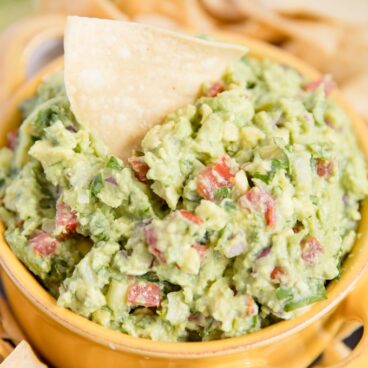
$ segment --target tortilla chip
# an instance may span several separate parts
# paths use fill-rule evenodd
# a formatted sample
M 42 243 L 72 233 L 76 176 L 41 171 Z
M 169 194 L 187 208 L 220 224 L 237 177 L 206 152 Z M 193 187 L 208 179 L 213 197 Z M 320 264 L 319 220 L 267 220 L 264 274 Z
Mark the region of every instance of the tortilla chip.
M 211 18 L 208 14 L 199 3 L 198 0 L 185 0 L 186 8 L 185 17 L 186 21 L 184 27 L 198 31 L 202 32 L 209 31 L 214 28 L 215 23 L 212 17 Z
M 161 29 L 134 23 L 74 17 L 69 17 L 65 36 L 65 85 L 72 109 L 78 120 L 92 127 L 108 146 L 111 152 L 123 158 L 127 156 L 151 126 L 162 121 L 167 114 L 194 100 L 202 82 L 214 81 L 220 78 L 228 65 L 245 54 L 247 50 L 242 46 L 208 41 Z
M 42 1 L 38 1 L 38 11 L 43 12 L 55 14 L 78 15 L 83 16 L 98 17 L 103 18 L 124 19 L 128 19 L 126 15 L 121 11 L 118 10 L 110 0 L 62 0 L 64 1 L 56 0 L 46 0 Z
M 298 39 L 294 39 L 287 42 L 282 46 L 285 50 L 297 56 L 305 62 L 310 65 L 314 67 L 323 73 L 327 73 L 330 64 L 331 56 L 324 50 L 319 47 L 317 47 L 314 43 L 300 40 Z M 338 81 L 335 75 L 334 76 L 334 80 Z M 318 54 L 318 58 L 316 57 Z
M 343 94 L 346 99 L 355 109 L 359 113 L 368 121 L 368 70 L 367 70 L 361 74 L 357 76 L 349 82 L 342 86 L 342 90 Z
M 130 18 L 134 18 L 142 14 L 146 14 L 147 13 L 152 14 L 154 13 L 159 14 L 175 19 L 176 16 L 178 16 L 177 12 L 183 4 L 182 0 L 177 1 L 167 0 L 154 0 L 156 1 L 148 0 L 139 0 L 141 1 L 133 0 L 109 0 L 114 4 L 122 11 L 127 14 Z
M 246 15 L 240 12 L 239 11 L 238 4 L 232 1 L 216 0 L 200 0 L 200 2 L 205 9 L 214 17 L 227 22 L 238 22 L 245 19 Z
M 179 24 L 175 22 L 175 21 L 168 17 L 163 16 L 159 14 L 154 13 L 152 14 L 143 14 L 139 15 L 134 18 L 133 17 L 134 22 L 142 23 L 145 24 L 157 27 L 160 27 L 173 30 L 179 30 L 180 28 Z
M 368 0 L 335 0 L 331 1 L 323 0 L 261 0 L 260 3 L 276 11 L 291 15 L 300 15 L 302 14 L 311 16 L 322 17 L 339 21 L 345 23 L 358 24 L 356 23 L 368 24 Z M 244 0 L 236 0 L 240 2 Z
M 291 40 L 284 45 L 285 49 L 301 58 L 306 62 L 312 65 L 324 73 L 330 73 L 339 84 L 343 84 L 348 82 L 356 76 L 362 74 L 367 70 L 368 60 L 368 30 L 366 31 L 361 27 L 345 27 L 342 30 L 342 34 L 339 41 L 334 49 L 330 49 L 322 47 L 311 40 L 307 41 L 296 39 Z
M 331 53 L 335 51 L 340 41 L 342 32 L 339 26 L 335 24 L 326 22 L 318 22 L 307 20 L 302 21 L 283 17 L 267 8 L 261 6 L 256 2 L 246 0 L 242 1 L 238 0 L 232 0 L 237 3 L 238 11 L 248 16 L 262 24 L 293 39 L 297 39 L 306 42 L 313 42 L 318 47 Z
M 147 14 L 157 14 L 169 18 L 177 24 L 186 28 L 195 28 L 202 31 L 213 27 L 213 20 L 208 15 L 198 2 L 198 0 L 153 0 L 113 0 L 113 3 L 122 11 L 132 19 L 143 16 Z
M 339 75 L 339 80 L 344 83 L 360 74 L 362 74 L 367 71 L 368 61 L 368 28 L 360 27 L 346 27 L 345 30 L 344 35 L 339 45 L 337 52 L 331 60 L 329 68 L 331 69 L 332 74 Z
M 23 340 L 14 350 L 3 362 L 1 365 L 1 368 L 22 368 L 20 367 L 29 368 L 47 368 L 47 366 L 39 361 L 28 343 Z
M 13 352 L 14 348 L 9 342 L 2 339 L 0 339 L 0 363 L 8 356 Z
M 0 312 L 1 324 L 5 333 L 5 337 L 8 339 L 12 340 L 13 343 L 17 344 L 25 338 L 24 334 L 23 334 L 13 316 L 7 304 L 3 298 L 0 298 Z
M 249 19 L 243 22 L 225 24 L 222 28 L 230 32 L 234 32 L 255 38 L 263 41 L 272 43 L 277 44 L 281 43 L 287 39 L 287 35 L 283 32 L 276 29 L 266 24 L 260 22 L 254 19 Z

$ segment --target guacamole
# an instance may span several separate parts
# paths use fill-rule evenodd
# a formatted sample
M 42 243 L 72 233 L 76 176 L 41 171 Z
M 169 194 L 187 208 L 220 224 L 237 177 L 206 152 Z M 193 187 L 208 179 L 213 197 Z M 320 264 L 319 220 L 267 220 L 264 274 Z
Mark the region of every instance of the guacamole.
M 72 114 L 63 85 L 63 74 L 52 76 L 40 86 L 36 96 L 21 105 L 24 120 L 17 132 L 9 133 L 8 146 L 0 150 L 0 175 L 1 217 L 6 226 L 5 238 L 16 255 L 57 299 L 58 304 L 102 325 L 135 336 L 163 341 L 203 341 L 243 335 L 303 312 L 312 303 L 326 298 L 326 283 L 340 276 L 342 262 L 351 249 L 357 235 L 356 230 L 360 217 L 360 202 L 368 193 L 366 165 L 352 133 L 350 123 L 344 111 L 328 95 L 331 84 L 327 77 L 316 81 L 307 81 L 292 69 L 269 61 L 245 57 L 228 68 L 221 80 L 202 85 L 197 101 L 170 114 L 162 124 L 156 125 L 148 131 L 137 150 L 125 162 L 109 154 L 108 148 Z

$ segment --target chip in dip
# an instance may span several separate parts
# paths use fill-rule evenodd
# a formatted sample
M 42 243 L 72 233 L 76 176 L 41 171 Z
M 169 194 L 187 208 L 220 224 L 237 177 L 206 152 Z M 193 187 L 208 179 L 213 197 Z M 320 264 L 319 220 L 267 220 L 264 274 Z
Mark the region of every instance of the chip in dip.
M 9 134 L 9 147 L 0 150 L 1 216 L 6 225 L 6 238 L 14 252 L 58 299 L 58 304 L 102 325 L 135 336 L 164 341 L 197 341 L 219 339 L 246 334 L 300 313 L 313 303 L 325 298 L 326 283 L 340 276 L 340 265 L 351 249 L 356 237 L 360 201 L 367 195 L 367 170 L 346 114 L 328 95 L 330 85 L 329 80 L 307 81 L 292 69 L 270 62 L 245 56 L 229 65 L 218 80 L 209 80 L 197 89 L 199 98 L 173 111 L 159 125 L 155 125 L 146 133 L 139 146 L 124 162 L 109 152 L 109 148 L 81 121 L 74 116 L 64 89 L 62 74 L 51 77 L 41 85 L 36 96 L 22 104 L 24 120 L 17 133 Z M 115 96 L 105 95 L 107 101 Z
M 133 23 L 77 17 L 69 17 L 65 34 L 65 86 L 72 110 L 80 122 L 85 124 L 93 130 L 97 130 L 100 138 L 107 143 L 110 152 L 121 157 L 127 157 L 151 126 L 163 120 L 167 114 L 188 103 L 193 102 L 197 95 L 199 86 L 202 82 L 219 79 L 227 66 L 232 62 L 239 59 L 248 50 L 243 46 L 227 43 L 213 42 L 158 28 Z

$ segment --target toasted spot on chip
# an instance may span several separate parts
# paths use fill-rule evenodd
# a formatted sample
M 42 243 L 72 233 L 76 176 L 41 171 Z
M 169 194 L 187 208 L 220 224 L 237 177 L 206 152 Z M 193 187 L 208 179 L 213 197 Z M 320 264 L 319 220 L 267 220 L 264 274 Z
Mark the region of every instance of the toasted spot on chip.
M 77 17 L 69 17 L 65 35 L 65 85 L 72 109 L 78 120 L 95 130 L 107 145 L 113 154 L 126 158 L 145 133 L 153 124 L 160 123 L 167 114 L 195 100 L 202 83 L 219 79 L 227 67 L 246 53 L 246 47 L 230 44 L 206 41 L 201 39 L 162 29 L 136 23 Z

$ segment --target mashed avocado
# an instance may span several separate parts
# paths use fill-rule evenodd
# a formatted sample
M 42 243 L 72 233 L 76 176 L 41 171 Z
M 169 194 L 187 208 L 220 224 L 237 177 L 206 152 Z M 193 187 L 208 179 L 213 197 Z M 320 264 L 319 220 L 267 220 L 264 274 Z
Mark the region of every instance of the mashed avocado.
M 56 75 L 40 86 L 37 96 L 22 105 L 24 120 L 17 133 L 10 133 L 8 147 L 0 151 L 0 195 L 2 199 L 1 216 L 6 226 L 6 238 L 14 252 L 63 306 L 104 326 L 136 336 L 165 341 L 190 341 L 218 339 L 246 334 L 283 319 L 291 318 L 313 303 L 325 298 L 325 283 L 339 276 L 341 264 L 353 245 L 360 216 L 359 207 L 368 190 L 366 166 L 351 130 L 350 122 L 340 107 L 327 96 L 329 82 L 327 78 L 309 84 L 295 70 L 267 61 L 244 58 L 228 68 L 221 80 L 203 86 L 197 101 L 170 114 L 163 124 L 154 126 L 143 139 L 140 148 L 125 163 L 108 153 L 107 147 L 74 118 L 64 91 L 61 75 Z

